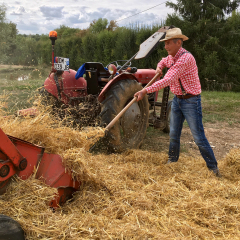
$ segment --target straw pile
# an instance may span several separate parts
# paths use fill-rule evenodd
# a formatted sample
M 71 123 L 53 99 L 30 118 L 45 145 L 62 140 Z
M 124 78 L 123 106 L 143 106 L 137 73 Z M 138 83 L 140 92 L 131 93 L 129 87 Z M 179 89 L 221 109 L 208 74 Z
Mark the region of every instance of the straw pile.
M 23 181 L 18 179 L 10 185 L 5 195 L 0 196 L 0 212 L 13 218 L 21 224 L 26 234 L 26 239 L 215 239 L 240 239 L 240 203 L 239 199 L 240 167 L 240 149 L 232 149 L 226 157 L 219 162 L 219 168 L 224 178 L 219 179 L 207 170 L 203 159 L 182 154 L 178 162 L 166 166 L 167 156 L 166 152 L 153 152 L 138 150 L 130 150 L 121 154 L 97 154 L 93 155 L 87 152 L 91 144 L 104 134 L 102 130 L 89 128 L 88 131 L 79 131 L 64 127 L 50 119 L 46 113 L 34 119 L 0 119 L 0 126 L 6 133 L 46 147 L 48 152 L 57 153 L 63 155 L 66 168 L 72 169 L 75 175 L 81 179 L 83 183 L 80 191 L 76 193 L 73 199 L 62 207 L 53 212 L 46 204 L 53 196 L 56 191 L 33 178 Z

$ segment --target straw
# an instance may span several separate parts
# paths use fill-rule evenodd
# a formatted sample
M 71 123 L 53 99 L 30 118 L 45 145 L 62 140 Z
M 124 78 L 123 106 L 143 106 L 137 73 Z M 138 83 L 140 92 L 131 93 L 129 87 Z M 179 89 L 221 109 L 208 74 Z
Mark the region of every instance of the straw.
M 93 155 L 88 152 L 89 147 L 103 135 L 103 130 L 99 128 L 77 129 L 68 128 L 55 121 L 46 111 L 35 118 L 21 118 L 8 119 L 0 118 L 0 126 L 6 133 L 45 147 L 48 152 L 61 154 L 64 160 L 63 164 L 82 182 L 81 189 L 74 195 L 73 199 L 54 212 L 48 207 L 48 203 L 56 193 L 56 189 L 48 187 L 39 180 L 31 178 L 24 180 L 17 179 L 10 184 L 5 195 L 0 196 L 0 212 L 18 221 L 26 232 L 26 239 L 144 239 L 240 239 L 240 192 L 240 149 L 234 147 L 223 159 L 219 160 L 219 168 L 224 178 L 218 179 L 207 168 L 203 159 L 197 156 L 193 157 L 189 154 L 181 153 L 179 162 L 166 165 L 167 157 L 167 152 L 158 152 L 138 150 L 129 150 L 121 154 L 108 154 L 100 153 Z

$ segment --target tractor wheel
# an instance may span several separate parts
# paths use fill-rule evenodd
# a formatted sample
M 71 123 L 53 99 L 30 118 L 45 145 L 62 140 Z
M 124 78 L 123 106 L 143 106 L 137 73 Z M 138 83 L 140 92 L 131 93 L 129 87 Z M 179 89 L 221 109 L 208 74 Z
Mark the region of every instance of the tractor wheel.
M 70 127 L 76 128 L 80 128 L 84 126 L 94 126 L 99 125 L 98 119 L 101 109 L 99 101 L 97 100 L 97 96 L 93 95 L 90 94 L 84 97 L 82 97 L 82 101 L 75 105 L 66 105 L 50 94 L 43 86 L 40 90 L 39 92 L 41 104 L 47 106 L 51 106 L 51 112 L 55 117 L 59 117 L 63 124 Z
M 141 101 L 133 103 L 129 109 L 123 115 L 108 132 L 105 138 L 105 141 L 109 150 L 116 152 L 120 152 L 127 149 L 132 148 L 139 148 L 140 144 L 141 144 L 146 133 L 146 130 L 148 126 L 149 110 L 149 105 L 147 95 Z M 100 115 L 101 122 L 101 126 L 105 126 L 111 122 L 114 118 L 133 98 L 134 94 L 142 89 L 141 85 L 137 81 L 126 79 L 118 82 L 114 84 L 110 90 L 106 94 L 106 98 L 102 103 L 102 107 Z
M 172 100 L 170 100 L 169 102 L 168 100 L 167 112 L 166 116 L 167 120 L 167 125 L 166 126 L 163 130 L 163 132 L 168 133 L 170 133 L 170 125 L 171 111 Z
M 7 216 L 3 215 L 0 215 L 0 240 L 25 240 L 24 233 L 23 229 L 22 229 L 20 224 L 11 218 Z
M 49 93 L 44 87 L 44 84 L 39 90 L 39 94 L 41 98 L 41 104 L 45 105 L 46 106 L 59 107 L 61 106 L 61 102 L 56 98 Z

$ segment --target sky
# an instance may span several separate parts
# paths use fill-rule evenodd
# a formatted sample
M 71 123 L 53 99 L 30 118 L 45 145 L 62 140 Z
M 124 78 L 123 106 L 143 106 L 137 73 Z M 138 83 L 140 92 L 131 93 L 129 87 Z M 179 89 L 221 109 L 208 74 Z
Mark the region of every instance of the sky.
M 148 25 L 161 22 L 161 21 L 166 19 L 167 15 L 173 13 L 173 10 L 165 6 L 166 0 L 123 0 L 119 1 L 107 0 L 103 0 L 99 1 L 95 0 L 10 0 L 4 1 L 0 0 L 0 5 L 4 4 L 7 8 L 6 15 L 7 20 L 17 24 L 18 33 L 23 34 L 48 34 L 50 31 L 60 27 L 60 25 L 64 25 L 73 28 L 85 29 L 88 28 L 91 22 L 100 18 L 106 18 L 109 22 L 113 20 L 117 21 L 118 26 L 128 26 L 135 23 Z M 169 0 L 175 3 L 176 3 L 176 0 Z

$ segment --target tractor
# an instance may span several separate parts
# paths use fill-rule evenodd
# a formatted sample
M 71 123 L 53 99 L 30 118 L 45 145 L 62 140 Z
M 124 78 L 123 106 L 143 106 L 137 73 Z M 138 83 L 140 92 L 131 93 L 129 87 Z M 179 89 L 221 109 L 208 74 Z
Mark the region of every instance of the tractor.
M 69 68 L 69 59 L 61 57 L 54 57 L 54 47 L 58 32 L 52 31 L 49 34 L 52 44 L 52 69 L 43 86 L 40 90 L 40 94 L 43 96 L 42 102 L 47 105 L 51 105 L 54 113 L 66 120 L 70 118 L 70 122 L 74 122 L 76 126 L 97 125 L 104 127 L 130 102 L 136 92 L 142 89 L 155 75 L 155 69 L 139 69 L 131 66 L 132 59 L 140 59 L 149 55 L 158 44 L 160 39 L 164 37 L 166 32 L 165 31 L 174 26 L 161 28 L 144 42 L 140 45 L 140 49 L 130 60 L 117 60 L 110 63 L 105 67 L 99 62 L 86 62 L 76 71 Z M 147 128 L 149 125 L 169 133 L 169 124 L 171 105 L 171 101 L 168 101 L 169 95 L 169 86 L 163 90 L 162 102 L 158 102 L 158 92 L 150 94 L 139 102 L 135 102 L 106 134 L 104 141 L 111 151 L 121 151 L 130 148 L 139 148 L 146 133 Z M 156 107 L 161 107 L 161 111 L 158 116 L 156 112 Z M 18 114 L 24 114 L 23 110 Z

